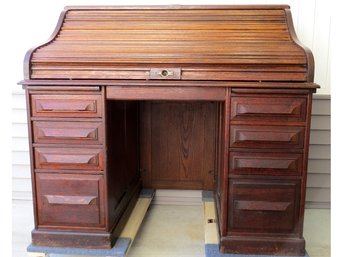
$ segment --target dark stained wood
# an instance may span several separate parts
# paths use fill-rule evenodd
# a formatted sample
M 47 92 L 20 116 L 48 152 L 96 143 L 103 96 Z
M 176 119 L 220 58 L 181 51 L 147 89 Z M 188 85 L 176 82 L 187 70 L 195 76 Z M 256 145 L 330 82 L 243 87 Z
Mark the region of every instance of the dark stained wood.
M 244 121 L 248 120 L 253 121 L 267 121 L 305 121 L 306 117 L 306 109 L 307 99 L 304 97 L 288 97 L 284 95 L 276 95 L 273 94 L 269 95 L 263 95 L 256 97 L 249 95 L 232 97 L 231 106 L 231 121 Z
M 241 152 L 231 151 L 230 154 L 230 158 L 229 162 L 230 168 L 230 174 L 247 175 L 259 175 L 282 176 L 301 176 L 303 169 L 303 155 L 298 153 L 288 153 L 280 152 L 282 153 L 268 152 Z
M 104 166 L 104 162 L 103 157 L 104 154 L 102 149 L 84 148 L 59 148 L 37 147 L 34 149 L 35 159 L 35 169 L 68 169 L 75 170 L 73 169 L 90 170 L 103 170 Z
M 295 233 L 298 224 L 296 218 L 299 214 L 300 180 L 294 180 L 281 181 L 273 180 L 263 180 L 253 179 L 255 180 L 243 179 L 239 180 L 231 179 L 229 187 L 230 192 L 229 195 L 229 226 L 228 230 L 233 233 L 236 232 L 250 232 L 266 234 L 271 233 Z
M 149 152 L 143 154 L 141 158 L 141 164 L 143 184 L 144 187 L 161 188 L 196 189 L 210 190 L 213 188 L 214 176 L 215 154 L 216 103 L 200 102 L 148 102 L 143 104 L 141 115 L 150 119 L 141 124 L 141 145 L 145 145 Z
M 153 63 L 155 67 L 150 68 L 165 68 L 166 64 L 178 65 L 182 72 L 179 78 L 189 80 L 201 80 L 205 79 L 218 80 L 309 81 L 309 72 L 305 63 L 309 60 L 308 54 L 294 42 L 295 38 L 291 17 L 287 12 L 288 6 L 252 8 L 238 8 L 231 6 L 210 8 L 205 10 L 195 6 L 183 8 L 154 8 L 150 9 L 140 8 L 124 9 L 116 7 L 111 7 L 95 9 L 67 9 L 62 13 L 58 26 L 49 42 L 37 49 L 31 50 L 26 57 L 26 78 L 39 79 L 61 78 L 66 79 L 99 79 L 149 79 L 150 74 L 145 65 Z M 197 71 L 193 68 L 199 69 L 212 64 L 221 65 L 225 68 L 217 69 L 213 66 L 208 70 Z
M 58 247 L 84 248 L 97 249 L 109 249 L 112 241 L 111 234 L 107 232 L 98 232 L 94 233 L 84 232 L 76 232 L 62 231 L 54 229 L 49 230 L 41 229 L 36 229 L 32 231 L 32 244 L 37 246 Z M 80 231 L 80 228 L 77 229 Z
M 35 227 L 32 233 L 32 244 L 55 247 L 111 248 L 119 235 L 135 203 L 141 187 L 196 189 L 214 190 L 220 237 L 220 251 L 244 254 L 305 255 L 305 241 L 303 237 L 304 210 L 312 94 L 319 86 L 313 83 L 314 61 L 312 53 L 300 43 L 295 34 L 289 7 L 285 5 L 195 6 L 114 6 L 68 7 L 62 12 L 54 33 L 47 42 L 27 52 L 24 63 L 24 80 L 20 82 L 25 90 L 27 103 Z
M 112 100 L 117 100 L 121 99 L 130 100 L 186 100 L 215 100 L 219 101 L 225 99 L 225 88 L 209 88 L 187 87 L 172 87 L 168 88 L 164 87 L 152 87 L 148 88 L 138 87 L 116 87 L 108 86 L 106 89 L 107 99 Z
M 281 94 L 299 94 L 299 92 L 307 93 L 310 88 L 314 91 L 320 86 L 314 83 L 302 83 L 278 82 L 248 82 L 250 81 L 243 82 L 221 81 L 213 81 L 209 80 L 199 81 L 191 81 L 147 80 L 100 80 L 96 79 L 92 80 L 63 80 L 56 79 L 52 80 L 23 80 L 17 83 L 23 85 L 24 89 L 29 89 L 32 93 L 38 90 L 38 92 L 42 90 L 47 91 L 53 91 L 57 93 L 61 90 L 73 90 L 71 91 L 79 90 L 87 92 L 88 91 L 99 91 L 99 85 L 106 86 L 122 86 L 129 87 L 133 86 L 148 87 L 221 87 L 225 88 L 230 87 L 234 93 L 238 92 L 243 93 L 247 90 L 251 93 L 251 88 L 255 89 L 254 93 L 260 94 L 261 93 L 272 93 L 274 94 L 278 92 Z M 275 91 L 274 89 L 279 89 L 279 91 Z M 304 89 L 304 92 L 299 90 Z
M 38 228 L 48 228 L 58 225 L 64 227 L 101 227 L 104 231 L 105 220 L 105 216 L 103 200 L 104 194 L 104 183 L 102 175 L 86 175 L 64 174 L 57 174 L 41 173 L 36 176 L 37 197 L 38 217 Z
M 247 125 L 232 125 L 230 132 L 230 147 L 253 148 L 260 148 L 264 149 L 269 148 L 285 148 L 302 149 L 304 142 L 304 127 L 288 126 L 269 126 Z
M 32 106 L 32 116 L 43 117 L 101 117 L 102 115 L 101 100 L 100 95 L 31 95 Z
M 138 102 L 114 101 L 108 101 L 106 104 L 106 115 L 107 125 L 106 129 L 107 147 L 107 166 L 108 190 L 108 194 L 109 222 L 108 226 L 110 230 L 113 230 L 137 189 L 141 185 L 139 171 L 138 119 Z
M 220 244 L 220 252 L 240 253 L 244 252 L 250 254 L 254 254 L 257 252 L 262 252 L 266 255 L 285 256 L 305 256 L 305 241 L 303 237 L 298 238 L 294 237 L 293 238 L 287 237 L 282 237 L 278 236 L 268 237 L 268 244 L 266 244 L 266 238 L 261 237 L 252 235 L 235 235 L 231 236 L 223 237 L 222 236 Z
M 103 125 L 101 121 L 93 122 L 76 122 L 71 121 L 67 122 L 55 121 L 33 121 L 33 133 L 34 143 L 40 143 L 67 144 L 94 144 L 101 145 L 103 142 Z

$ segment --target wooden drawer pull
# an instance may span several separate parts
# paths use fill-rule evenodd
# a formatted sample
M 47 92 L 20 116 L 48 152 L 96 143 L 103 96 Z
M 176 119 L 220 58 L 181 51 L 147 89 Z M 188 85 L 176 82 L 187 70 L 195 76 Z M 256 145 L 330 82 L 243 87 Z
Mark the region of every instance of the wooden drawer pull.
M 52 195 L 44 195 L 44 196 L 49 204 L 55 204 L 74 205 L 95 205 L 96 203 L 97 196 L 72 196 Z
M 49 163 L 54 163 L 73 164 L 97 164 L 97 156 L 94 156 L 94 154 L 79 154 L 75 155 L 69 154 L 63 155 L 65 154 L 52 154 L 42 153 L 41 157 L 42 161 L 42 162 Z
M 91 104 L 88 102 L 79 101 L 77 102 L 68 102 L 68 105 L 66 105 L 66 102 L 62 101 L 61 102 L 55 101 L 53 102 L 41 102 L 39 103 L 42 111 L 57 111 L 61 112 L 66 111 L 70 112 L 71 110 L 76 111 L 89 111 L 94 109 L 95 104 Z
M 40 131 L 43 137 L 49 137 L 60 138 L 61 136 L 65 138 L 88 138 L 96 131 L 92 128 L 41 128 Z
M 243 201 L 239 200 L 241 201 L 235 201 L 235 209 L 239 210 L 256 211 L 279 211 L 283 212 L 287 210 L 287 208 L 292 204 L 289 202 L 280 202 L 260 201 Z

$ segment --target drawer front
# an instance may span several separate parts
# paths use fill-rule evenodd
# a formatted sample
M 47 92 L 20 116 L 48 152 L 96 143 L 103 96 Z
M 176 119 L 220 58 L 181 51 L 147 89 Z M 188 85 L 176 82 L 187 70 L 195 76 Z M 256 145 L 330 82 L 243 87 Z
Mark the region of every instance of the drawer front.
M 35 168 L 40 169 L 60 169 L 83 170 L 103 170 L 104 166 L 104 155 L 102 149 L 90 148 L 53 148 L 37 147 L 34 149 L 35 161 Z
M 263 96 L 259 97 L 241 96 L 235 96 L 231 98 L 231 120 L 236 121 L 291 121 L 304 122 L 306 119 L 306 108 L 307 102 L 306 98 L 298 97 L 288 97 L 277 95 L 273 95 L 273 97 L 269 97 Z
M 53 143 L 57 144 L 61 143 L 72 144 L 102 144 L 103 140 L 103 126 L 101 122 L 57 122 L 51 121 L 47 122 L 39 121 L 33 121 L 33 131 L 34 143 Z
M 36 191 L 38 215 L 38 226 L 59 226 L 70 226 L 85 227 L 104 226 L 105 222 L 103 200 L 104 202 L 104 183 L 102 175 L 86 175 L 62 174 L 36 173 Z
M 102 117 L 101 99 L 101 95 L 31 95 L 31 109 L 33 117 Z
M 303 148 L 304 142 L 304 137 L 305 131 L 304 127 L 288 126 L 259 126 L 237 125 L 232 125 L 230 128 L 230 147 L 253 148 Z
M 236 232 L 273 233 L 295 233 L 298 222 L 300 191 L 300 181 L 256 180 L 245 180 L 231 180 L 229 187 L 230 192 L 229 197 L 229 231 Z
M 229 162 L 230 174 L 243 175 L 263 175 L 298 176 L 302 176 L 303 162 L 303 158 L 302 154 L 294 153 L 272 153 L 258 152 L 260 153 L 252 152 L 231 152 Z

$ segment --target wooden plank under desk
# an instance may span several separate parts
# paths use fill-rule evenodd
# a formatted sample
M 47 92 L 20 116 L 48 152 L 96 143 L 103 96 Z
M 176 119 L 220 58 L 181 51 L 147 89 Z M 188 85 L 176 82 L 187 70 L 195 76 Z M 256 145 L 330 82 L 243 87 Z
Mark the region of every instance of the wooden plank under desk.
M 209 88 L 187 87 L 153 87 L 149 86 L 145 87 L 134 86 L 130 87 L 118 86 L 106 86 L 106 98 L 110 100 L 197 100 L 220 101 L 225 101 L 226 89 L 224 88 Z

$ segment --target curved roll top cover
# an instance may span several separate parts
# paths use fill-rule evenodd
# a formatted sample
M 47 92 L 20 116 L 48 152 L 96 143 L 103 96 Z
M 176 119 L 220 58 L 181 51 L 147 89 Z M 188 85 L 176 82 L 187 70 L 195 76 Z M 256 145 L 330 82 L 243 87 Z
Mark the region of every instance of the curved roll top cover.
M 295 35 L 288 6 L 176 6 L 134 7 L 69 7 L 63 11 L 55 32 L 47 43 L 28 52 L 26 59 L 25 71 L 26 79 L 151 79 L 151 69 L 157 69 L 180 72 L 180 76 L 165 76 L 164 79 L 199 80 L 256 81 L 304 81 L 311 82 L 313 78 L 313 58 L 311 53 L 300 45 Z M 157 79 L 163 73 L 156 73 Z

